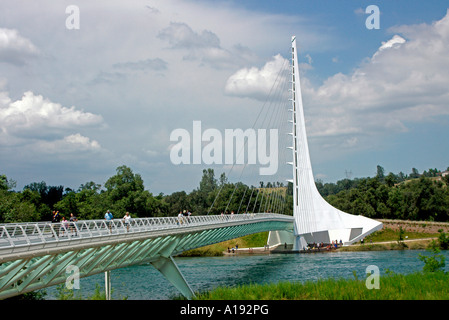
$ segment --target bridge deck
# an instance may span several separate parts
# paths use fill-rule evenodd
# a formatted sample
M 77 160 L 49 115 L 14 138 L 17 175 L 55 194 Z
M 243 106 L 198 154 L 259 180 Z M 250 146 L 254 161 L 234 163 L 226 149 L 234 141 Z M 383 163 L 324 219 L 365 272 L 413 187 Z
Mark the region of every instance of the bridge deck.
M 0 299 L 66 282 L 68 278 L 67 272 L 75 268 L 79 278 L 128 266 L 145 263 L 149 263 L 157 269 L 187 297 L 192 297 L 193 293 L 177 267 L 172 257 L 184 251 L 262 231 L 283 230 L 293 231 L 293 216 L 258 213 L 220 216 L 195 216 L 179 218 L 175 217 L 133 219 L 127 226 L 121 218 L 110 222 L 103 220 L 89 220 L 72 223 L 53 223 L 47 222 L 7 224 L 0 225 Z
M 132 240 L 151 237 L 197 231 L 217 227 L 221 228 L 233 225 L 273 220 L 288 222 L 292 222 L 294 217 L 270 213 L 258 213 L 254 214 L 245 214 L 217 216 L 193 216 L 180 218 L 176 217 L 138 218 L 132 219 L 128 225 L 121 218 L 110 221 L 102 220 L 90 220 L 62 223 L 53 223 L 47 222 L 0 224 L 0 262 L 4 261 L 6 257 L 16 254 L 22 255 L 34 250 L 44 249 L 61 248 L 65 246 L 98 244 L 102 242 Z

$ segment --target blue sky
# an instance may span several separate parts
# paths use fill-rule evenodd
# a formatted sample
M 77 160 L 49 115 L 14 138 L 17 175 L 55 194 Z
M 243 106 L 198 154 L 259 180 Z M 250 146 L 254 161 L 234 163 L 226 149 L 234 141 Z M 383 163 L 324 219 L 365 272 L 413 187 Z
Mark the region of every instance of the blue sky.
M 277 72 L 276 66 L 289 57 L 290 37 L 297 35 L 301 67 L 304 104 L 314 176 L 330 183 L 345 178 L 345 171 L 352 171 L 352 177 L 374 176 L 377 164 L 389 171 L 410 173 L 413 166 L 421 172 L 430 168 L 446 169 L 449 165 L 449 150 L 444 147 L 443 137 L 448 136 L 449 112 L 448 76 L 449 64 L 449 22 L 447 1 L 356 1 L 311 0 L 254 1 L 188 0 L 77 1 L 81 28 L 70 30 L 66 27 L 66 9 L 72 2 L 43 0 L 35 1 L 5 0 L 0 3 L 0 173 L 16 181 L 18 189 L 31 182 L 46 181 L 50 185 L 62 185 L 75 189 L 90 180 L 103 185 L 119 165 L 127 165 L 142 176 L 150 192 L 167 194 L 180 190 L 190 191 L 198 186 L 205 165 L 174 165 L 170 160 L 170 133 L 177 128 L 191 129 L 193 120 L 201 120 L 205 127 L 218 129 L 249 128 L 261 105 L 260 98 L 267 89 L 250 82 L 250 76 L 269 82 Z M 374 4 L 380 8 L 380 30 L 367 30 L 365 8 Z M 227 171 L 226 167 L 215 165 L 216 175 Z M 228 86 L 235 79 L 240 80 L 239 86 Z

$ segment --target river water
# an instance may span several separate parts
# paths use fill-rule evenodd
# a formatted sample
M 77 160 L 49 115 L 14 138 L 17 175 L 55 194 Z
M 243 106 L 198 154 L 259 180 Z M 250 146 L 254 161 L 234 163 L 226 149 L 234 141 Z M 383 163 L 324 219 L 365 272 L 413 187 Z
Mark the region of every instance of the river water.
M 189 258 L 177 257 L 175 260 L 184 276 L 194 291 L 204 291 L 212 289 L 218 286 L 233 286 L 251 283 L 264 283 L 284 281 L 302 281 L 332 278 L 353 278 L 355 271 L 359 279 L 364 279 L 366 274 L 366 268 L 370 265 L 378 266 L 381 276 L 389 270 L 396 273 L 407 274 L 422 270 L 424 263 L 419 260 L 419 254 L 429 255 L 427 251 L 413 250 L 394 251 L 358 252 L 344 252 L 301 254 L 238 255 L 218 257 L 193 257 Z M 111 271 L 111 279 L 113 291 L 112 299 L 147 300 L 155 300 L 170 299 L 179 293 L 158 271 L 148 264 L 129 267 Z M 104 289 L 104 273 L 80 279 L 80 289 L 74 294 L 80 294 L 84 297 L 92 295 L 97 285 Z M 56 287 L 46 288 L 47 295 L 46 300 L 56 299 L 57 292 Z M 446 258 L 446 271 L 449 271 L 449 251 L 441 251 Z

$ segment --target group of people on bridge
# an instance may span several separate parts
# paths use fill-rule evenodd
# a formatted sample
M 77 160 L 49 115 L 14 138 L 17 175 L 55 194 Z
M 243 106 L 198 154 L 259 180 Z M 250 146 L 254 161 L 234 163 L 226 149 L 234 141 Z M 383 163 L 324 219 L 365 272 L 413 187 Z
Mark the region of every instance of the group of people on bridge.
M 74 214 L 70 212 L 70 216 L 68 221 L 65 216 L 63 216 L 58 212 L 60 211 L 52 211 L 52 223 L 60 223 L 59 236 L 64 236 L 66 231 L 67 233 L 69 229 L 76 235 L 76 229 L 74 223 L 78 220 Z
M 67 235 L 70 230 L 71 234 L 76 236 L 77 234 L 76 222 L 78 221 L 77 217 L 72 213 L 71 213 L 68 221 L 64 215 L 63 215 L 58 211 L 52 211 L 52 224 L 58 224 L 60 225 L 59 229 L 58 236 L 63 236 Z M 112 226 L 112 221 L 114 218 L 112 212 L 109 210 L 107 210 L 104 216 L 107 225 L 111 230 Z M 126 212 L 122 219 L 125 227 L 129 230 L 131 220 L 131 216 L 129 212 Z
M 107 210 L 105 214 L 104 219 L 105 219 L 107 224 L 111 231 L 112 225 L 113 215 L 111 211 L 109 210 Z M 129 212 L 126 212 L 122 219 L 125 227 L 126 227 L 127 231 L 128 233 L 131 221 L 131 216 Z
M 190 219 L 191 213 L 189 210 L 180 210 L 179 214 L 178 215 L 178 220 L 177 224 L 180 225 L 184 223 L 190 223 Z
M 78 220 L 76 216 L 71 212 L 68 221 L 65 216 L 58 211 L 52 211 L 52 221 L 51 227 L 55 232 L 53 233 L 59 236 L 68 236 L 70 231 L 72 235 L 77 235 L 78 229 L 79 224 L 77 224 Z M 192 213 L 188 210 L 180 210 L 177 216 L 177 225 L 187 224 L 191 222 L 191 217 Z M 111 231 L 113 226 L 117 227 L 117 224 L 113 222 L 114 218 L 113 213 L 108 209 L 104 215 L 105 226 Z M 127 211 L 121 219 L 128 233 L 131 226 L 132 220 L 130 213 Z M 223 220 L 228 220 L 233 218 L 235 214 L 233 210 L 229 214 L 226 210 L 226 212 L 221 212 L 221 216 Z M 243 215 L 249 215 L 252 217 L 256 214 L 252 213 L 244 212 Z M 59 227 L 59 229 L 55 230 L 55 226 Z

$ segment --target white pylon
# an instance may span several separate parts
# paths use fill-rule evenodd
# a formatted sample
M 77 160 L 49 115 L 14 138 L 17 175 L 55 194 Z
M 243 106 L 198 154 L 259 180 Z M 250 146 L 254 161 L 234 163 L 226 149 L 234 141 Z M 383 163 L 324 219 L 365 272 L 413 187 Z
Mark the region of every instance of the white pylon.
M 307 247 L 307 243 L 324 243 L 328 244 L 337 241 L 341 241 L 346 245 L 359 240 L 371 233 L 382 228 L 382 223 L 375 220 L 364 217 L 362 212 L 358 215 L 348 214 L 331 206 L 320 194 L 316 187 L 311 164 L 308 146 L 303 107 L 296 42 L 296 37 L 292 37 L 292 120 L 292 144 L 293 160 L 292 164 L 293 184 L 293 213 L 295 220 L 293 237 L 285 232 L 270 233 L 269 245 L 289 243 L 293 243 L 293 250 L 301 250 Z

